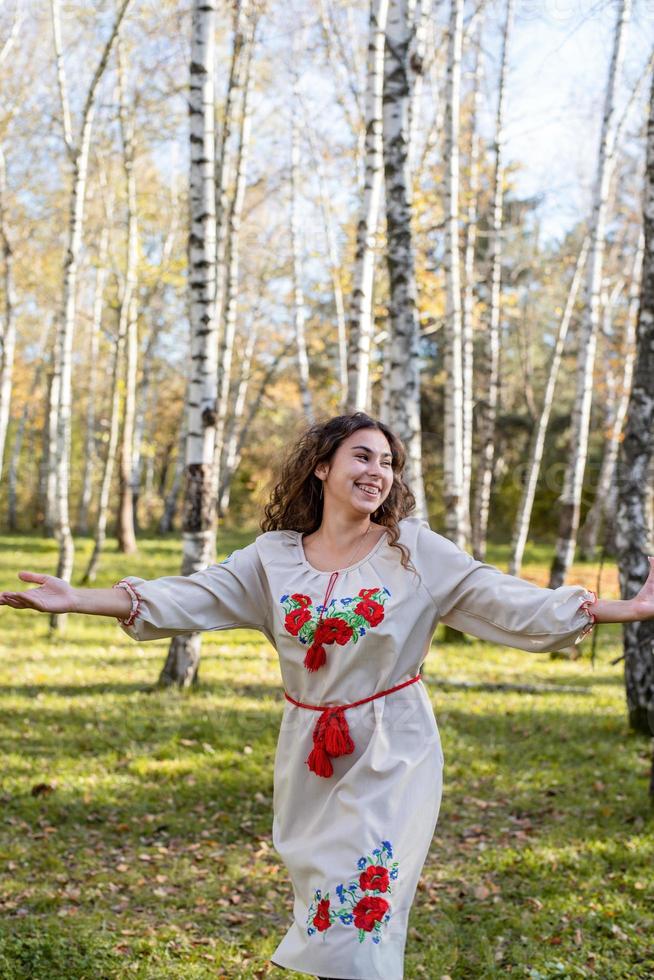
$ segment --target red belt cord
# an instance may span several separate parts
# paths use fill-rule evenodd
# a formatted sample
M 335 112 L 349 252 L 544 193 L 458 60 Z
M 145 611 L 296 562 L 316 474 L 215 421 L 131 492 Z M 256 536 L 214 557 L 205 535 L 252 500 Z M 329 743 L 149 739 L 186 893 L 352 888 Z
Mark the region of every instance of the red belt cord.
M 313 732 L 313 748 L 306 762 L 310 770 L 318 775 L 328 778 L 334 773 L 331 758 L 349 754 L 355 749 L 344 714 L 346 710 L 359 706 L 390 694 L 421 680 L 420 673 L 412 678 L 388 689 L 346 705 L 324 707 L 300 702 L 285 692 L 285 698 L 295 706 L 309 710 L 322 712 Z

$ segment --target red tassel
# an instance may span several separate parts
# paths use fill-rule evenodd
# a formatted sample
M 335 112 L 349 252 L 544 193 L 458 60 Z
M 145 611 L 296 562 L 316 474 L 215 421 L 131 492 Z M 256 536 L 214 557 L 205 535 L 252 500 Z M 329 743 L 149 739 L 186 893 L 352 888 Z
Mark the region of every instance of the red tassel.
M 327 721 L 324 738 L 324 742 L 325 748 L 328 754 L 333 757 L 338 757 L 349 754 L 354 750 L 354 744 L 349 734 L 349 729 L 343 711 L 338 711 L 330 715 Z
M 330 759 L 322 745 L 315 745 L 310 754 L 307 760 L 307 765 L 311 771 L 320 776 L 328 778 L 333 775 L 333 768 Z
M 315 671 L 322 667 L 326 662 L 326 653 L 324 648 L 322 645 L 313 643 L 308 649 L 304 660 L 305 667 L 310 671 Z

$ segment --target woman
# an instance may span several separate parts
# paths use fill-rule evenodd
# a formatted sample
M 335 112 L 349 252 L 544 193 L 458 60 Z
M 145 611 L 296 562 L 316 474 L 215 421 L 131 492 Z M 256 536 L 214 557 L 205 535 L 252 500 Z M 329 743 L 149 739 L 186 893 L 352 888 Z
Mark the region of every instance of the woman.
M 141 641 L 192 631 L 246 627 L 260 630 L 278 650 L 286 700 L 275 760 L 273 842 L 288 869 L 295 894 L 293 923 L 272 957 L 275 965 L 325 977 L 370 980 L 402 979 L 407 920 L 436 824 L 441 798 L 443 757 L 435 717 L 419 673 L 438 621 L 486 640 L 532 651 L 557 650 L 583 639 L 595 622 L 617 622 L 654 617 L 654 563 L 642 592 L 629 601 L 603 601 L 578 585 L 545 590 L 473 559 L 410 513 L 416 503 L 402 476 L 406 456 L 400 440 L 383 424 L 360 412 L 310 426 L 290 451 L 261 523 L 264 534 L 220 563 L 188 577 L 175 576 L 146 581 L 132 576 L 110 589 L 75 589 L 57 578 L 21 571 L 20 578 L 39 588 L 0 594 L 0 603 L 47 612 L 78 612 L 116 617 L 128 634 Z

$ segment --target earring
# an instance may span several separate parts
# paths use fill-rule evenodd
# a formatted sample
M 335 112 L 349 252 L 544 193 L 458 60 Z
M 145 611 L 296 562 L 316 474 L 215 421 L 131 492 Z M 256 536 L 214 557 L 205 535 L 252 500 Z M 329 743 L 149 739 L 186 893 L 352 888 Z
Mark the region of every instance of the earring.
M 321 479 L 320 484 L 320 490 L 319 494 L 321 500 L 323 496 L 323 482 Z

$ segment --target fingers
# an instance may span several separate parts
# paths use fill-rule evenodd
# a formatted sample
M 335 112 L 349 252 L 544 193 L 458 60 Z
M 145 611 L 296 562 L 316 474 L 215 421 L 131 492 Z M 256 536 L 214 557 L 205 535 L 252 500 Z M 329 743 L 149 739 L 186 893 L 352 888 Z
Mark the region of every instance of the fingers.
M 0 604 L 8 605 L 14 608 L 28 608 L 32 605 L 26 598 L 25 596 L 18 593 L 0 593 Z
M 19 571 L 18 576 L 21 580 L 28 582 L 32 582 L 42 584 L 46 581 L 47 577 L 46 575 L 32 572 L 28 571 Z

